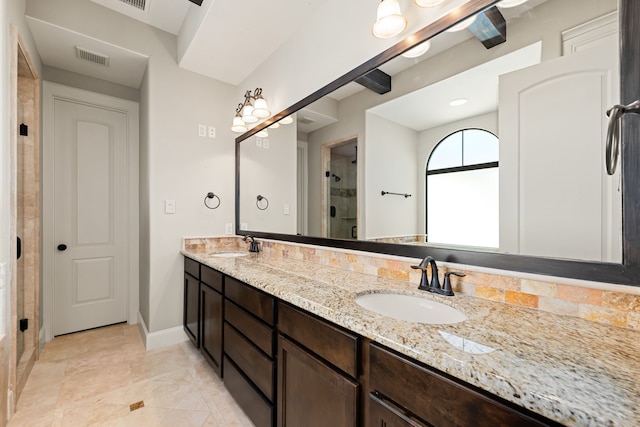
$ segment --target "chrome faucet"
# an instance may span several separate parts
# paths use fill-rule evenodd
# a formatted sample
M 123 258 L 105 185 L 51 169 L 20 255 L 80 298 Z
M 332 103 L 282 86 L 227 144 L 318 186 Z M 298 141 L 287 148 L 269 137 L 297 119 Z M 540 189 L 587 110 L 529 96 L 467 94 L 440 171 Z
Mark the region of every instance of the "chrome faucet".
M 245 235 L 242 240 L 246 242 L 248 239 L 249 241 L 249 252 L 259 252 L 259 242 L 256 241 L 254 237 L 249 235 Z
M 465 274 L 456 272 L 449 272 L 445 273 L 444 283 L 442 287 L 440 286 L 438 271 L 436 262 L 434 258 L 430 256 L 425 257 L 419 265 L 410 267 L 414 269 L 420 269 L 422 272 L 420 284 L 418 289 L 447 296 L 455 296 L 452 289 L 450 276 L 453 275 L 464 278 Z M 429 266 L 431 270 L 431 278 L 429 282 L 427 275 L 427 266 Z

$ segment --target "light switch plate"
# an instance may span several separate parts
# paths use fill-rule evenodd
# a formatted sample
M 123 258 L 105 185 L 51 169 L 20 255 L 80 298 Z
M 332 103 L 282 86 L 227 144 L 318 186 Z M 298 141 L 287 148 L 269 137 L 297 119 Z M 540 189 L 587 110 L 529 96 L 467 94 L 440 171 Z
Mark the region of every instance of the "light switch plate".
M 290 205 L 288 204 L 284 204 L 283 207 L 283 214 L 286 215 L 290 215 Z
M 168 214 L 175 214 L 176 210 L 175 212 L 176 205 L 175 207 L 175 200 L 165 200 L 165 213 Z
M 241 227 L 240 225 L 241 230 L 248 230 L 248 223 L 241 223 Z
M 256 147 L 262 147 L 263 140 L 264 139 L 260 137 L 256 137 Z
M 201 137 L 206 137 L 207 135 L 207 129 L 206 125 L 200 124 L 198 126 L 198 136 Z
M 226 235 L 230 235 L 233 234 L 233 230 L 232 223 L 225 223 L 225 233 Z

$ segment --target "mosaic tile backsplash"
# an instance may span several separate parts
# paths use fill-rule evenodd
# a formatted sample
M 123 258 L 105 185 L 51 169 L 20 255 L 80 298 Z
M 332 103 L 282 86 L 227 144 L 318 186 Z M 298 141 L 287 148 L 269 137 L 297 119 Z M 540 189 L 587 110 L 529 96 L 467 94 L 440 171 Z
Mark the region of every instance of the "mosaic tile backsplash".
M 640 294 L 632 292 L 631 288 L 624 286 L 607 285 L 605 289 L 558 283 L 551 281 L 517 277 L 508 272 L 503 275 L 475 271 L 467 268 L 449 268 L 467 274 L 452 284 L 455 292 L 476 297 L 568 316 L 577 317 L 592 321 L 629 329 L 640 330 Z M 412 259 L 355 251 L 350 251 L 271 240 L 260 240 L 260 249 L 272 256 L 319 263 L 362 273 L 386 277 L 418 284 L 420 280 L 420 273 L 410 268 L 418 262 Z M 184 238 L 184 249 L 206 253 L 210 252 L 247 250 L 247 244 L 238 237 Z M 441 275 L 449 269 L 444 267 L 439 270 Z

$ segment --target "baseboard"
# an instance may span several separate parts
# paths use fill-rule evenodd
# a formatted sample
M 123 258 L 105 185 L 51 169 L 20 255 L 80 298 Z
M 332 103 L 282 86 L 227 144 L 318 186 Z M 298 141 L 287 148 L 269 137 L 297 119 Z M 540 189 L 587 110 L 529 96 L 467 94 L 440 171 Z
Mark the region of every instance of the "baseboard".
M 165 347 L 183 342 L 189 339 L 184 331 L 182 326 L 167 329 L 155 332 L 149 332 L 143 318 L 139 312 L 138 315 L 138 326 L 144 342 L 146 350 L 151 350 Z
M 42 354 L 43 349 L 46 343 L 46 328 L 44 325 L 40 328 L 39 332 L 38 351 L 38 355 Z

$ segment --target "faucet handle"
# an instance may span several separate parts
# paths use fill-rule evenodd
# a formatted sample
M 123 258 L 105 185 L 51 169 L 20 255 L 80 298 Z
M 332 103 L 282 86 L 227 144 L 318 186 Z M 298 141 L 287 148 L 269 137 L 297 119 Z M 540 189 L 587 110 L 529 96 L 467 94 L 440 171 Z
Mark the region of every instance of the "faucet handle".
M 448 296 L 454 296 L 454 293 L 452 289 L 450 280 L 450 276 L 453 275 L 460 277 L 464 277 L 467 275 L 462 273 L 456 272 L 446 272 L 445 275 L 444 281 L 442 289 L 442 294 Z

